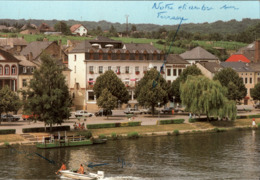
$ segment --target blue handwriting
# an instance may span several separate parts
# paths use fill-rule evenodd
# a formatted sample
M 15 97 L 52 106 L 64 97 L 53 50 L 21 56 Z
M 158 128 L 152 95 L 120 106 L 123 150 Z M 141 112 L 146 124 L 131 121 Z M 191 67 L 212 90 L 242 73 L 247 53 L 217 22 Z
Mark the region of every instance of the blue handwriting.
M 225 9 L 232 9 L 236 10 L 240 9 L 234 6 L 229 6 L 225 4 L 225 5 L 220 8 L 221 9 L 227 10 Z

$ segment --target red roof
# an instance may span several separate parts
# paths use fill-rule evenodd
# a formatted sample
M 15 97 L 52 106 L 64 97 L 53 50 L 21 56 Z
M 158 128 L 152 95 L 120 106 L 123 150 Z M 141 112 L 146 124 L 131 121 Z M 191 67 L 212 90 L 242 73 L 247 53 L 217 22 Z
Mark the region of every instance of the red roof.
M 76 24 L 72 26 L 71 25 L 70 30 L 72 33 L 76 30 L 81 26 L 83 25 L 80 24 Z
M 225 62 L 241 62 L 250 63 L 250 60 L 243 55 L 241 54 L 233 54 L 235 55 L 231 55 Z

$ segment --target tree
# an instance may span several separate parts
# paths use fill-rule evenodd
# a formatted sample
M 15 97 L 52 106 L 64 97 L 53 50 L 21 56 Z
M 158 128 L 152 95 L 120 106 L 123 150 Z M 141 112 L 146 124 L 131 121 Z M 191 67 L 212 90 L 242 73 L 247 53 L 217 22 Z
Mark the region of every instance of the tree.
M 118 101 L 119 101 L 122 103 L 127 103 L 129 99 L 129 95 L 127 89 L 124 84 L 117 76 L 112 70 L 108 70 L 110 71 L 107 71 L 96 79 L 96 83 L 94 85 L 93 89 L 97 99 L 101 96 L 103 90 L 106 89 L 112 94 L 112 96 L 116 97 Z
M 181 90 L 181 98 L 182 102 L 186 107 L 187 111 L 201 115 L 202 114 L 206 114 L 207 118 L 211 116 L 223 118 L 223 117 L 227 117 L 233 121 L 236 117 L 236 106 L 235 101 L 231 101 L 226 98 L 227 90 L 226 88 L 222 87 L 220 83 L 216 81 L 211 80 L 206 77 L 202 76 L 188 76 L 188 77 L 185 83 L 181 83 L 180 92 Z
M 21 106 L 22 106 L 22 102 L 20 100 L 18 96 L 15 92 L 11 91 L 9 86 L 5 85 L 0 91 L 0 119 L 3 112 L 7 113 L 11 111 L 18 111 Z M 1 124 L 1 120 L 0 122 Z
M 65 22 L 61 21 L 60 21 L 54 25 L 54 27 L 55 31 L 59 32 L 63 32 L 61 33 L 67 35 L 71 34 L 70 29 L 70 28 Z
M 161 106 L 168 102 L 168 95 L 169 87 L 165 79 L 161 76 L 159 72 L 153 68 L 153 69 L 147 71 L 143 78 L 140 80 L 135 90 L 135 95 L 137 98 L 138 103 L 143 106 L 148 106 L 152 108 L 152 114 L 154 114 L 154 113 L 155 108 L 159 102 Z
M 252 88 L 250 93 L 252 98 L 255 100 L 260 100 L 260 83 L 257 83 L 254 88 Z
M 113 110 L 117 105 L 117 98 L 110 93 L 106 87 L 102 92 L 98 99 L 97 98 L 97 102 L 98 106 L 104 108 L 102 109 Z M 108 119 L 108 115 L 107 113 L 107 117 Z
M 180 85 L 181 81 L 183 84 L 186 80 L 189 74 L 190 75 L 195 76 L 202 75 L 201 71 L 200 70 L 196 65 L 191 65 L 193 66 L 190 66 L 185 69 L 184 70 L 178 78 L 174 81 L 173 82 L 171 85 L 171 87 L 169 93 L 169 99 L 173 99 L 172 98 L 174 95 L 175 99 L 174 101 L 179 103 L 181 102 L 180 93 Z
M 70 108 L 72 103 L 71 98 L 69 94 L 68 88 L 66 84 L 64 75 L 62 73 L 63 67 L 58 65 L 56 59 L 54 59 L 48 55 L 45 54 L 41 56 L 42 63 L 39 69 L 36 69 L 34 72 L 33 78 L 30 82 L 27 92 L 27 98 L 25 108 L 26 111 L 38 115 L 37 119 L 44 122 L 45 125 L 50 125 L 50 130 L 52 130 L 52 124 L 61 124 L 64 119 L 68 119 L 70 115 Z
M 132 33 L 133 32 L 137 31 L 136 25 L 132 25 L 131 28 Z
M 247 92 L 247 91 L 243 82 L 242 78 L 240 78 L 237 72 L 231 68 L 225 68 L 223 69 L 217 73 L 215 75 L 213 79 L 214 80 L 218 80 L 221 84 L 222 86 L 227 88 L 228 90 L 227 96 L 229 100 L 233 100 L 237 101 L 241 100 L 246 96 Z M 230 83 L 231 82 L 233 83 Z

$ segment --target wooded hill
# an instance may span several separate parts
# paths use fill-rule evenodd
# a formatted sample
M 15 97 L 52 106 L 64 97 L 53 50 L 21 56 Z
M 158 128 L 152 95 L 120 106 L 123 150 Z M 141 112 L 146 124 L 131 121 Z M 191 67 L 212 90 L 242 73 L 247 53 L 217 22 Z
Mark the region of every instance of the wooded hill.
M 244 19 L 241 21 L 231 20 L 226 22 L 222 21 L 217 21 L 213 23 L 203 23 L 195 24 L 191 23 L 187 24 L 182 24 L 181 29 L 187 32 L 196 33 L 194 32 L 199 32 L 203 34 L 215 33 L 219 33 L 223 35 L 228 34 L 239 33 L 245 30 L 249 27 L 254 25 L 258 23 L 260 23 L 260 19 L 250 19 L 246 18 L 248 19 Z M 78 23 L 82 24 L 90 30 L 95 29 L 99 26 L 103 31 L 105 30 L 109 30 L 113 25 L 117 32 L 122 32 L 126 31 L 126 25 L 124 22 L 123 24 L 117 23 L 113 23 L 105 21 L 94 22 L 92 21 L 82 21 L 68 20 L 63 22 L 70 26 Z M 160 26 L 162 25 L 150 24 L 133 24 L 129 23 L 128 28 L 130 32 L 132 25 L 136 26 L 137 31 L 145 31 L 149 32 L 153 31 L 157 31 L 161 28 L 164 28 L 169 31 L 176 30 L 178 25 L 174 25 L 172 26 L 168 25 Z M 22 19 L 17 20 L 11 19 L 0 19 L 0 24 L 4 22 L 9 24 L 11 26 L 14 24 L 19 24 L 23 25 L 29 22 L 38 26 L 42 23 L 44 22 L 53 27 L 56 23 L 60 21 L 61 20 L 40 20 L 32 19 L 28 20 Z

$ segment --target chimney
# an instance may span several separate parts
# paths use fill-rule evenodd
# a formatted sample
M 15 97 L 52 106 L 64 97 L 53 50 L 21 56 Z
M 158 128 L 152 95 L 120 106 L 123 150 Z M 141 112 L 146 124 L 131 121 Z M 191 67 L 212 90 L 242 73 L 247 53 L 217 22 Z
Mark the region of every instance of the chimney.
M 255 53 L 254 62 L 257 62 L 255 63 L 260 62 L 260 40 L 256 40 L 255 43 Z

